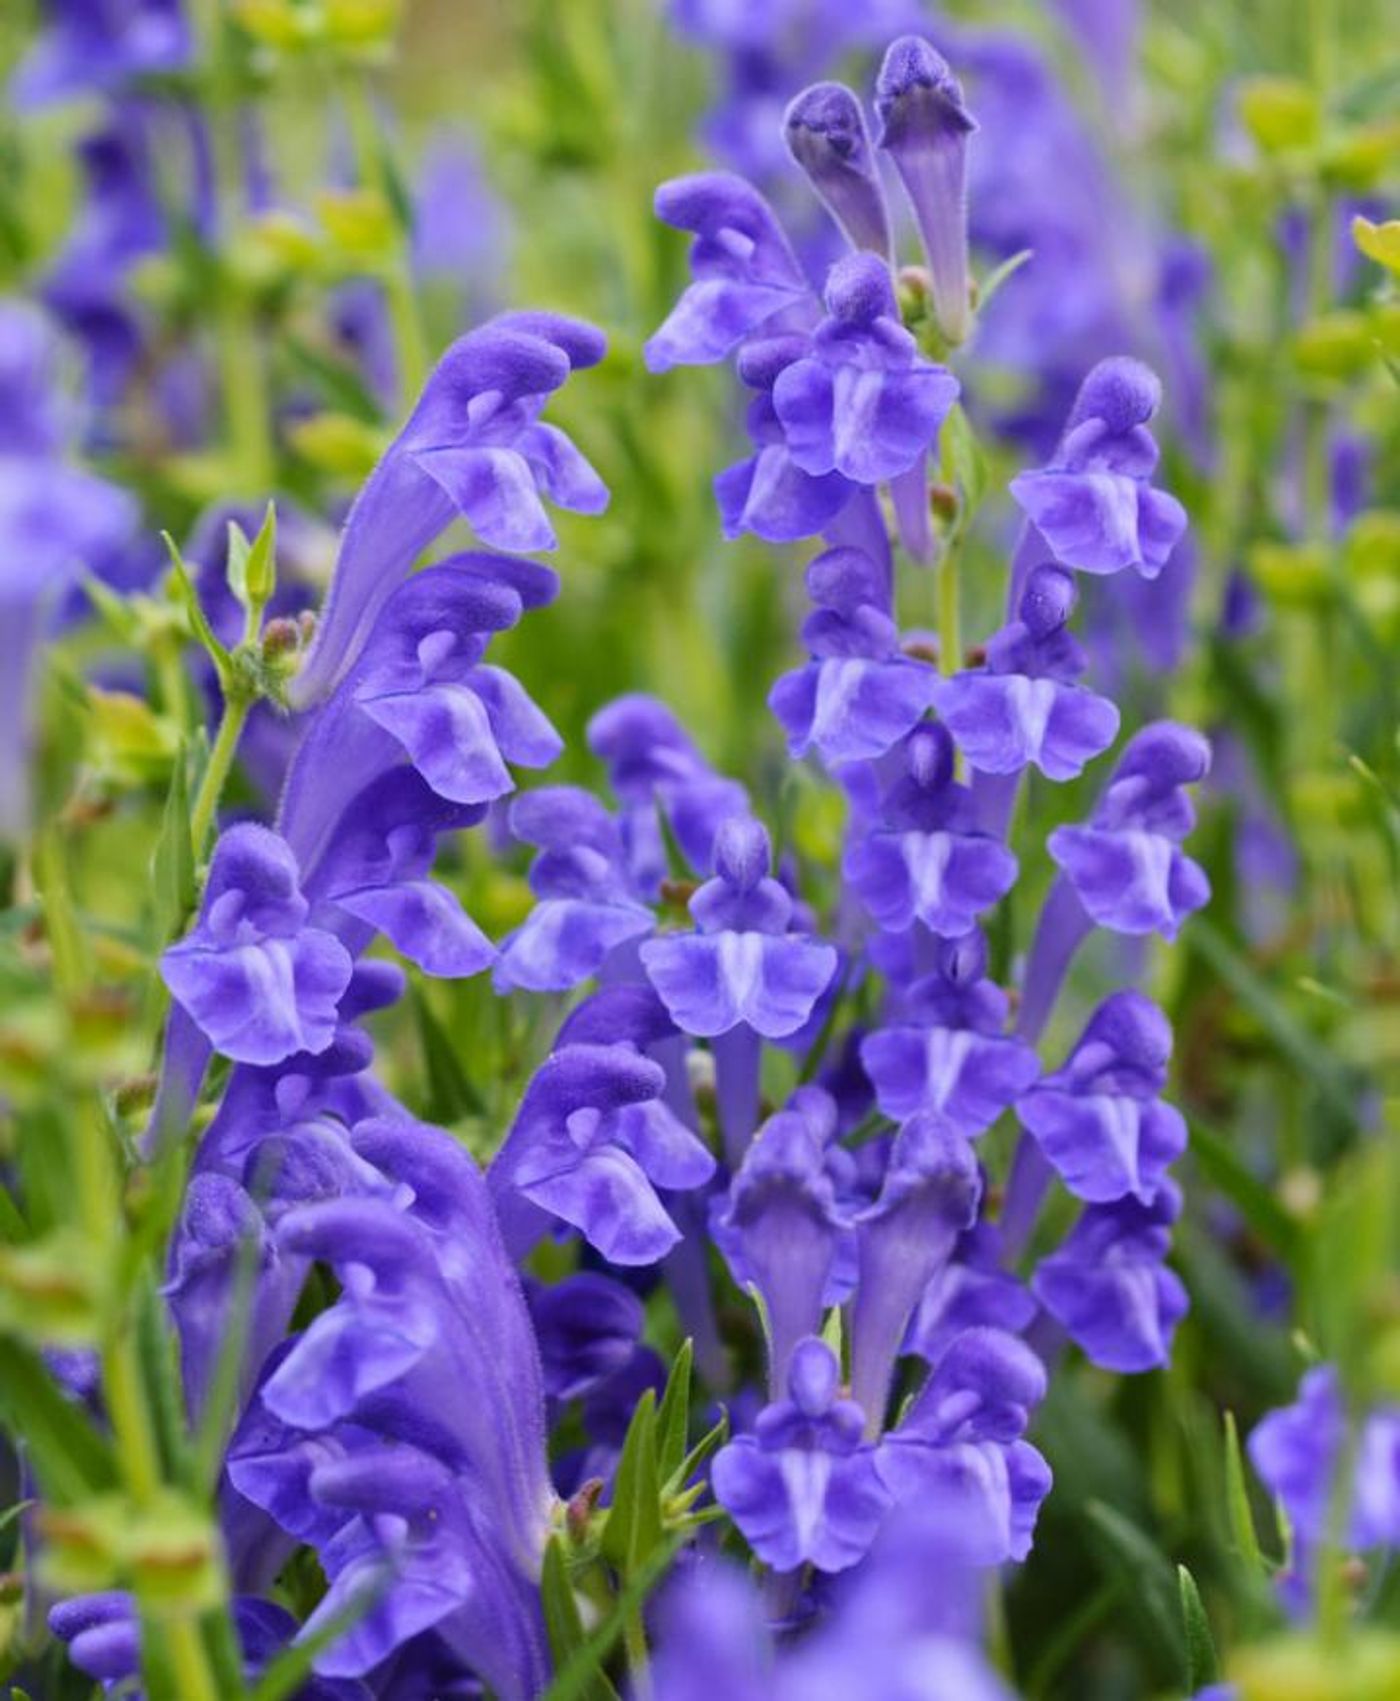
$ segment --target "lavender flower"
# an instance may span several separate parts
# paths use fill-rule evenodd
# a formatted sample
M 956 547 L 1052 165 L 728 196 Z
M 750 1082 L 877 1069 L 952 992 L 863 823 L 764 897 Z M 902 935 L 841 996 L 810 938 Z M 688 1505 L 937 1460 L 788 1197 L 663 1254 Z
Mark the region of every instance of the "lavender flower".
M 780 678 L 770 692 L 769 704 L 786 733 L 789 752 L 797 758 L 814 748 L 830 766 L 881 757 L 917 725 L 936 697 L 936 677 L 928 665 L 906 658 L 900 651 L 898 630 L 891 615 L 889 592 L 880 566 L 859 549 L 835 548 L 815 557 L 806 570 L 806 586 L 816 607 L 803 624 L 802 636 L 812 659 L 806 666 Z
M 952 1342 L 898 1427 L 882 1441 L 878 1453 L 879 1472 L 895 1501 L 916 1504 L 942 1527 L 951 1553 L 970 1566 L 994 1565 L 1027 1557 L 1039 1507 L 1051 1487 L 1051 1473 L 1040 1453 L 1022 1438 L 1032 1410 L 1046 1394 L 1046 1375 L 1041 1362 L 1027 1346 L 1000 1330 L 988 1328 L 966 1331 Z
M 703 1038 L 727 1033 L 741 1023 L 764 1038 L 781 1039 L 801 1028 L 836 971 L 837 957 L 833 947 L 806 935 L 788 932 L 794 906 L 788 892 L 768 875 L 772 849 L 763 826 L 746 818 L 730 818 L 719 831 L 714 848 L 715 876 L 696 892 L 689 906 L 698 931 L 653 939 L 641 947 L 642 966 L 680 1029 Z
M 1160 1366 L 1168 1361 L 1173 1331 L 1188 1307 L 1186 1292 L 1178 1277 L 1165 1266 L 1170 1226 L 1181 1210 L 1181 1193 L 1172 1181 L 1163 1179 L 1150 1203 L 1144 1204 L 1130 1196 L 1110 1204 L 1088 1206 L 1058 1250 L 1042 1260 L 1031 1282 L 1036 1297 L 1094 1363 L 1106 1369 L 1133 1374 Z
M 664 1103 L 665 1071 L 622 1040 L 614 1044 L 565 1043 L 540 1067 L 527 1090 L 512 1129 L 491 1167 L 488 1179 L 507 1245 L 517 1257 L 528 1251 L 553 1216 L 578 1228 L 606 1259 L 622 1266 L 658 1261 L 681 1237 L 654 1189 L 685 1190 L 704 1184 L 715 1170 L 714 1158 Z
M 1161 384 L 1143 364 L 1126 358 L 1101 361 L 1084 382 L 1050 467 L 1016 476 L 1010 490 L 1056 561 L 1094 575 L 1108 575 L 1130 568 L 1149 580 L 1159 574 L 1185 531 L 1186 513 L 1177 499 L 1149 484 L 1159 453 L 1147 425 L 1160 406 Z
M 138 76 L 181 69 L 190 56 L 189 26 L 179 0 L 46 0 L 44 28 L 17 70 L 9 92 L 19 108 L 31 108 L 88 93 L 110 91 Z
M 1139 992 L 1127 989 L 1111 995 L 1095 1011 L 1061 1071 L 1045 1076 L 1017 1101 L 1017 1114 L 1074 1195 L 1092 1202 L 1110 1202 L 1129 1194 L 1149 1204 L 1169 1166 L 1186 1149 L 1187 1129 L 1181 1113 L 1160 1100 L 1171 1049 L 1171 1027 L 1160 1009 Z
M 552 548 L 556 540 L 541 503 L 541 493 L 565 508 L 595 514 L 606 506 L 607 493 L 595 472 L 563 432 L 539 420 L 544 405 L 574 369 L 595 365 L 604 351 L 602 335 L 576 321 L 548 315 L 505 315 L 456 341 L 437 365 L 409 419 L 361 491 L 350 513 L 329 594 L 313 647 L 293 686 L 294 699 L 303 708 L 326 697 L 358 654 L 381 607 L 421 553 L 459 514 L 488 546 L 519 552 Z
M 968 790 L 953 780 L 953 744 L 945 728 L 935 723 L 916 727 L 899 746 L 897 775 L 881 794 L 878 820 L 854 839 L 843 861 L 843 871 L 855 892 L 883 930 L 903 933 L 917 922 L 940 937 L 955 938 L 971 932 L 978 915 L 1001 899 L 1016 881 L 1017 860 L 1000 841 L 979 830 Z
M 811 354 L 785 364 L 772 386 L 772 404 L 794 465 L 813 478 L 836 472 L 856 484 L 870 485 L 891 479 L 915 466 L 934 442 L 960 387 L 951 373 L 918 355 L 913 336 L 901 325 L 888 266 L 875 255 L 855 254 L 838 261 L 828 273 L 825 289 L 827 316 L 812 334 Z
M 933 680 L 930 694 L 941 718 L 972 767 L 983 774 L 1014 775 L 1033 762 L 1050 780 L 1063 781 L 1077 777 L 1086 763 L 1107 749 L 1117 735 L 1121 716 L 1113 703 L 1073 682 L 1086 666 L 1081 647 L 1065 628 L 1076 598 L 1071 575 L 1051 565 L 1035 569 L 1027 578 L 1017 618 L 988 641 L 985 667 Z
M 301 890 L 296 861 L 286 842 L 265 828 L 247 823 L 225 832 L 215 850 L 196 928 L 162 957 L 161 973 L 174 998 L 185 1008 L 213 1047 L 239 1062 L 274 1065 L 298 1051 L 321 1052 L 329 1046 L 335 1034 L 338 1000 L 350 982 L 351 956 L 335 935 L 308 923 L 309 905 Z
M 789 105 L 783 122 L 788 150 L 855 249 L 866 249 L 888 262 L 891 256 L 890 219 L 861 104 L 855 95 L 841 83 L 818 83 L 802 91 Z
M 713 1491 L 761 1559 L 780 1572 L 791 1571 L 807 1562 L 826 1572 L 844 1571 L 865 1556 L 891 1500 L 876 1469 L 874 1449 L 861 1441 L 865 1415 L 853 1401 L 837 1398 L 838 1366 L 828 1346 L 809 1337 L 794 1348 L 787 1377 L 788 1397 L 764 1408 L 751 1436 L 742 1436 L 719 1451 L 712 1468 Z
M 882 127 L 878 145 L 891 155 L 912 206 L 925 247 L 935 310 L 940 328 L 950 343 L 957 345 L 967 338 L 971 313 L 967 253 L 966 159 L 968 139 L 978 128 L 964 107 L 961 87 L 936 49 L 919 36 L 905 36 L 893 43 L 886 54 L 876 86 L 876 106 Z
M 666 321 L 646 344 L 645 359 L 652 372 L 664 372 L 678 365 L 708 364 L 721 360 L 744 339 L 787 310 L 809 306 L 810 288 L 779 222 L 764 198 L 741 177 L 716 171 L 678 179 L 661 186 L 656 195 L 656 214 L 663 222 L 695 234 L 690 263 L 694 279 Z
M 1201 734 L 1166 721 L 1141 729 L 1129 744 L 1086 826 L 1058 828 L 1049 838 L 1049 848 L 1090 919 L 1099 925 L 1132 935 L 1155 931 L 1172 940 L 1187 916 L 1208 902 L 1209 885 L 1202 869 L 1179 849 L 1179 843 L 1194 825 L 1194 810 L 1184 788 L 1203 779 L 1209 770 L 1210 748 Z

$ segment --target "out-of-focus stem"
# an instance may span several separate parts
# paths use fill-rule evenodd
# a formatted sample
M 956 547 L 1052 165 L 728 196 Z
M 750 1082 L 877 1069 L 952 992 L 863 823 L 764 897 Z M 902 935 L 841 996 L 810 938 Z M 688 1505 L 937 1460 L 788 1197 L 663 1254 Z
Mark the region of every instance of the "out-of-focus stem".
M 363 73 L 351 70 L 340 77 L 340 90 L 350 130 L 360 182 L 380 195 L 389 209 L 394 238 L 383 283 L 393 337 L 400 399 L 406 409 L 422 390 L 429 371 L 427 343 L 412 271 L 409 240 L 394 207 L 386 156 Z

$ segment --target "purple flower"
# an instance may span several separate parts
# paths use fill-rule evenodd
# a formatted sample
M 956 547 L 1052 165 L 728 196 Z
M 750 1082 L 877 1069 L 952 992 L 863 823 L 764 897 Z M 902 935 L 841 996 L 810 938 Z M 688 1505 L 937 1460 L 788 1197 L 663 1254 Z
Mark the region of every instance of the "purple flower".
M 1148 1205 L 1130 1196 L 1111 1204 L 1088 1206 L 1058 1250 L 1042 1260 L 1031 1282 L 1034 1295 L 1094 1363 L 1112 1371 L 1135 1373 L 1167 1364 L 1174 1329 L 1188 1308 L 1187 1294 L 1180 1280 L 1165 1265 L 1170 1226 L 1180 1212 L 1181 1194 L 1172 1181 L 1164 1179 Z
M 835 1357 L 824 1343 L 810 1336 L 794 1348 L 787 1380 L 788 1397 L 764 1408 L 752 1434 L 735 1439 L 717 1454 L 712 1469 L 713 1491 L 760 1558 L 781 1573 L 809 1563 L 828 1573 L 845 1570 L 864 1557 L 891 1502 L 876 1469 L 874 1450 L 861 1442 L 865 1415 L 853 1401 L 836 1397 L 839 1372 Z
M 667 851 L 658 816 L 663 818 L 682 854 L 696 873 L 710 874 L 715 836 L 727 817 L 748 813 L 748 796 L 742 784 L 714 772 L 671 710 L 658 700 L 639 692 L 616 698 L 592 717 L 587 728 L 588 749 L 605 765 L 612 790 L 623 806 L 620 827 L 628 868 L 640 894 L 648 901 L 656 899 L 668 870 Z
M 942 1527 L 952 1555 L 971 1566 L 989 1566 L 1027 1557 L 1038 1509 L 1051 1485 L 1051 1472 L 1039 1452 L 1022 1438 L 1033 1407 L 1045 1396 L 1046 1380 L 1043 1364 L 1027 1346 L 1000 1329 L 969 1329 L 952 1342 L 897 1430 L 882 1441 L 877 1454 L 880 1474 L 895 1502 L 916 1504 Z
M 645 359 L 650 370 L 661 373 L 677 365 L 709 364 L 723 359 L 739 343 L 789 308 L 811 308 L 811 290 L 778 220 L 762 195 L 743 179 L 730 173 L 708 172 L 673 180 L 659 187 L 655 200 L 656 214 L 663 222 L 695 234 L 690 260 L 693 281 L 661 327 L 645 345 Z
M 797 1342 L 818 1330 L 845 1229 L 828 1158 L 828 1139 L 834 1131 L 799 1105 L 776 1113 L 758 1130 L 714 1218 L 713 1233 L 739 1285 L 755 1289 L 762 1301 L 769 1347 L 769 1385 L 775 1396 L 784 1385 Z
M 768 542 L 787 543 L 815 535 L 830 526 L 852 498 L 856 488 L 837 471 L 811 475 L 798 466 L 788 442 L 788 434 L 774 407 L 774 386 L 783 369 L 805 354 L 805 341 L 784 337 L 749 346 L 739 360 L 740 378 L 758 391 L 748 411 L 746 425 L 755 447 L 754 455 L 717 475 L 714 487 L 725 537 L 732 540 L 749 531 Z
M 1047 469 L 1019 474 L 1011 483 L 1011 492 L 1058 562 L 1091 574 L 1106 575 L 1130 568 L 1150 580 L 1161 571 L 1184 532 L 1187 518 L 1179 501 L 1149 484 L 1159 456 L 1147 426 L 1160 404 L 1161 387 L 1153 372 L 1135 360 L 1115 359 L 1101 361 L 1084 381 L 1057 451 Z
M 814 748 L 830 766 L 873 759 L 885 753 L 916 726 L 934 700 L 937 677 L 928 665 L 903 657 L 880 566 L 860 550 L 842 547 L 826 551 L 808 564 L 806 586 L 816 607 L 803 624 L 802 637 L 812 659 L 806 666 L 780 678 L 769 693 L 769 704 L 786 733 L 789 752 L 797 758 Z
M 190 33 L 180 0 L 46 0 L 44 27 L 15 74 L 9 93 L 19 108 L 31 108 L 88 92 L 112 90 L 139 76 L 183 68 L 190 56 Z
M 877 80 L 875 102 L 882 127 L 878 145 L 891 156 L 913 208 L 927 255 L 934 306 L 940 329 L 954 346 L 966 339 L 971 322 L 967 251 L 967 143 L 977 126 L 964 108 L 962 90 L 942 56 L 920 36 L 905 36 L 894 42 L 887 52 Z
M 1032 1322 L 1039 1308 L 1023 1283 L 1003 1269 L 1003 1240 L 996 1226 L 984 1221 L 976 1223 L 960 1237 L 950 1257 L 926 1285 L 911 1322 L 903 1350 L 937 1364 L 955 1338 L 965 1330 L 994 1325 L 1017 1334 Z
M 741 1024 L 768 1039 L 783 1039 L 803 1026 L 837 969 L 837 955 L 833 947 L 807 935 L 788 932 L 794 904 L 787 890 L 768 875 L 772 852 L 765 828 L 747 817 L 732 817 L 721 827 L 714 846 L 715 876 L 695 893 L 689 906 L 698 931 L 655 938 L 641 947 L 643 968 L 680 1029 L 703 1038 L 724 1034 Z
M 836 472 L 855 484 L 872 485 L 895 477 L 915 466 L 934 443 L 960 387 L 949 372 L 919 356 L 914 338 L 901 324 L 888 266 L 874 254 L 856 253 L 837 262 L 828 274 L 825 291 L 827 315 L 812 336 L 810 354 L 785 364 L 772 385 L 772 405 L 794 465 L 804 473 L 817 478 Z
M 1080 646 L 1065 628 L 1076 599 L 1072 577 L 1058 568 L 1044 565 L 1030 573 L 1020 604 L 1019 617 L 988 641 L 986 666 L 948 678 L 935 676 L 930 690 L 935 707 L 972 767 L 986 774 L 1015 774 L 1032 762 L 1049 778 L 1060 782 L 1077 776 L 1087 762 L 1107 749 L 1117 734 L 1121 716 L 1112 702 L 1072 682 L 1086 666 Z
M 1092 922 L 1128 935 L 1155 931 L 1172 940 L 1187 916 L 1207 903 L 1211 890 L 1203 870 L 1180 850 L 1179 843 L 1194 826 L 1194 810 L 1184 788 L 1203 780 L 1210 766 L 1210 746 L 1200 734 L 1171 722 L 1157 722 L 1139 731 L 1128 745 L 1087 826 L 1057 828 L 1048 839 L 1049 852 L 1065 874 Z
M 806 89 L 791 102 L 783 122 L 788 150 L 855 249 L 867 249 L 887 261 L 891 256 L 891 239 L 889 215 L 861 104 L 851 90 L 839 83 L 821 82 Z
M 1267 1413 L 1252 1432 L 1247 1446 L 1255 1471 L 1286 1514 L 1291 1540 L 1291 1564 L 1279 1580 L 1285 1603 L 1296 1615 L 1307 1610 L 1314 1595 L 1318 1554 L 1331 1539 L 1359 1550 L 1400 1545 L 1400 1409 L 1393 1405 L 1370 1411 L 1355 1427 L 1355 1445 L 1348 1463 L 1346 1457 L 1350 1425 L 1336 1368 L 1325 1364 L 1310 1369 L 1302 1379 L 1296 1404 Z M 1346 1463 L 1351 1479 L 1338 1498 L 1339 1475 Z
M 1005 994 L 982 976 L 987 955 L 980 933 L 943 944 L 935 972 L 914 984 L 906 995 L 907 1019 L 869 1034 L 861 1045 L 861 1058 L 885 1114 L 902 1119 L 922 1110 L 937 1111 L 971 1137 L 983 1131 L 1037 1079 L 1040 1066 L 1030 1046 L 1003 1033 L 1008 1006 Z
M 681 1237 L 654 1189 L 685 1190 L 702 1185 L 714 1173 L 714 1158 L 661 1098 L 666 1084 L 664 1070 L 624 1041 L 612 1044 L 564 1043 L 535 1073 L 505 1143 L 491 1165 L 489 1183 L 509 1249 L 517 1258 L 530 1249 L 553 1217 L 577 1227 L 607 1260 L 623 1266 L 658 1261 Z
M 1149 1204 L 1162 1181 L 1168 1165 L 1181 1155 L 1187 1143 L 1186 1123 L 1178 1110 L 1160 1100 L 1172 1044 L 1170 1024 L 1156 1005 L 1134 989 L 1111 994 L 1095 1011 L 1062 1069 L 1041 1079 L 1017 1101 L 1017 1115 L 1075 1196 L 1101 1204 L 1130 1195 Z
M 629 1364 L 639 1343 L 645 1315 L 638 1295 L 618 1281 L 594 1272 L 581 1272 L 549 1286 L 531 1282 L 525 1290 L 541 1358 L 545 1390 L 551 1400 L 562 1404 L 590 1393 Z
M 853 1394 L 865 1409 L 875 1434 L 882 1427 L 896 1361 L 910 1318 L 929 1283 L 949 1259 L 960 1235 L 974 1223 L 981 1194 L 981 1178 L 969 1143 L 955 1125 L 939 1115 L 925 1112 L 906 1120 L 896 1137 L 878 1198 L 857 1217 L 858 1277 L 851 1318 Z
M 906 737 L 899 752 L 903 770 L 880 797 L 880 823 L 854 839 L 842 864 L 847 880 L 883 930 L 902 933 L 918 922 L 935 934 L 953 939 L 971 932 L 978 915 L 1001 899 L 1014 883 L 1018 867 L 1015 857 L 999 840 L 977 828 L 969 791 L 953 780 L 953 746 L 946 728 L 936 724 L 920 725 Z
M 137 508 L 129 493 L 66 464 L 61 457 L 69 426 L 68 409 L 58 387 L 59 347 L 50 325 L 36 309 L 20 302 L 0 300 L 0 573 L 0 840 L 18 837 L 28 825 L 30 799 L 27 769 L 31 741 L 35 667 L 47 618 L 83 567 L 95 568 L 127 542 L 136 526 Z
M 296 859 L 285 841 L 265 828 L 244 823 L 225 832 L 216 846 L 197 924 L 181 942 L 167 950 L 161 960 L 162 979 L 214 1048 L 238 1062 L 272 1065 L 299 1051 L 323 1052 L 335 1037 L 338 1001 L 350 982 L 351 955 L 334 935 L 307 922 L 309 906 L 300 888 Z
M 549 396 L 565 382 L 571 370 L 596 364 L 605 349 L 602 335 L 578 322 L 543 314 L 505 315 L 454 342 L 433 371 L 409 419 L 362 489 L 350 513 L 315 642 L 291 692 L 303 708 L 326 696 L 359 654 L 384 603 L 422 553 L 457 516 L 464 518 L 486 545 L 513 552 L 553 548 L 556 540 L 541 503 L 541 495 L 574 512 L 598 513 L 606 506 L 607 493 L 597 475 L 563 432 L 539 420 Z
M 519 797 L 511 807 L 510 824 L 513 835 L 540 849 L 528 876 L 537 901 L 527 920 L 502 943 L 494 980 L 499 991 L 519 987 L 534 991 L 567 990 L 598 973 L 615 950 L 652 932 L 656 922 L 650 907 L 640 897 L 630 871 L 621 826 L 594 796 L 575 787 L 542 787 Z

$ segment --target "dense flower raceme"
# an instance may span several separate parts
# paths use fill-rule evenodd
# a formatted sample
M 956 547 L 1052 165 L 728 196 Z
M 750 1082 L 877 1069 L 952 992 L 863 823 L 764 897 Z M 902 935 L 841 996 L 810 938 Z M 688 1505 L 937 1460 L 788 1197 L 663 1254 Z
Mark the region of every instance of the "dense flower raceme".
M 603 350 L 591 328 L 546 315 L 507 314 L 454 343 L 350 512 L 316 640 L 293 686 L 296 740 L 272 825 L 240 820 L 217 838 L 194 924 L 161 960 L 172 1009 L 155 1137 L 183 1131 L 214 1053 L 230 1065 L 197 1148 L 165 1279 L 190 1414 L 227 1417 L 219 1515 L 248 1669 L 346 1615 L 349 1626 L 317 1652 L 308 1697 L 541 1694 L 552 1671 L 541 1585 L 552 1531 L 595 1564 L 597 1516 L 619 1512 L 619 1448 L 645 1391 L 665 1385 L 652 1327 L 675 1311 L 709 1393 L 729 1399 L 731 1432 L 665 1516 L 699 1495 L 749 1543 L 777 1626 L 817 1621 L 797 1647 L 768 1645 L 752 1598 L 695 1542 L 659 1621 L 656 1695 L 735 1694 L 1001 1695 L 976 1649 L 985 1572 L 1026 1559 L 1051 1472 L 1027 1433 L 1065 1343 L 1125 1374 L 1165 1363 L 1186 1292 L 1167 1264 L 1185 1123 L 1163 1098 L 1172 1044 L 1166 1016 L 1142 992 L 1119 986 L 1086 1011 L 1059 1010 L 1072 962 L 1093 931 L 1171 939 L 1208 892 L 1184 845 L 1210 749 L 1191 729 L 1160 721 L 1123 742 L 1086 817 L 1047 835 L 1051 880 L 1013 989 L 1000 985 L 987 937 L 1037 847 L 1009 834 L 1023 774 L 1073 782 L 1116 744 L 1121 722 L 1071 631 L 1080 574 L 1153 576 L 1180 538 L 1181 510 L 1154 482 L 1157 381 L 1134 361 L 1106 361 L 1088 374 L 1048 460 L 1012 483 L 1026 526 L 1009 569 L 1006 623 L 968 658 L 902 637 L 885 498 L 906 557 L 930 562 L 929 464 L 958 385 L 901 321 L 878 149 L 902 180 L 923 240 L 938 346 L 956 347 L 971 328 L 964 195 L 972 122 L 950 70 L 922 38 L 891 48 L 878 84 L 875 139 L 850 91 L 823 84 L 792 103 L 785 139 L 849 244 L 815 288 L 765 200 L 740 178 L 715 173 L 663 188 L 661 214 L 694 235 L 693 283 L 648 348 L 656 368 L 738 356 L 756 454 L 717 482 L 726 531 L 823 542 L 806 572 L 805 661 L 774 684 L 770 702 L 794 758 L 816 757 L 846 804 L 845 843 L 827 892 L 774 840 L 744 786 L 716 772 L 664 704 L 636 695 L 603 706 L 587 734 L 612 796 L 550 784 L 514 796 L 517 771 L 548 768 L 559 737 L 517 681 L 487 660 L 490 640 L 556 595 L 544 501 L 596 513 L 607 494 L 572 442 L 540 419 L 550 395 Z M 377 1081 L 365 1018 L 400 998 L 406 972 L 370 950 L 382 940 L 419 973 L 457 979 L 484 973 L 545 1023 L 520 1100 L 484 1171 L 455 1138 L 418 1120 Z M 433 870 L 441 840 L 492 813 L 505 854 L 529 852 L 533 906 L 507 938 L 492 942 Z M 134 1673 L 131 1602 L 106 1596 L 59 1607 L 53 1622 L 84 1669 L 115 1683 Z M 310 1548 L 328 1588 L 301 1626 L 269 1604 L 287 1563 Z M 477 545 L 419 569 L 418 558 L 460 517 Z M 1057 1243 L 1031 1238 L 1055 1180 L 1064 1192 Z M 1019 1130 L 1003 1188 L 988 1133 L 1002 1119 Z M 735 1384 L 740 1365 L 763 1362 L 762 1389 Z

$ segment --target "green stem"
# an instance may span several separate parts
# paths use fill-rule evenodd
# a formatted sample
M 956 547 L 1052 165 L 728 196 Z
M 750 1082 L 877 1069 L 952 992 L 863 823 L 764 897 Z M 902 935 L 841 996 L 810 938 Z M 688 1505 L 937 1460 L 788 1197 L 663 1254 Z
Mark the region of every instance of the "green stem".
M 163 1626 L 165 1642 L 179 1687 L 180 1701 L 221 1701 L 210 1661 L 196 1622 L 190 1619 L 171 1619 Z
M 944 675 L 952 675 L 961 668 L 963 655 L 960 608 L 960 576 L 958 568 L 958 537 L 955 532 L 949 538 L 938 567 L 938 600 L 939 668 Z
M 626 1613 L 623 1632 L 628 1669 L 632 1679 L 633 1692 L 638 1701 L 652 1701 L 653 1688 L 649 1666 L 649 1652 L 646 1639 L 643 1618 L 639 1609 Z
M 196 798 L 191 817 L 191 841 L 196 859 L 202 858 L 213 822 L 214 816 L 229 776 L 242 732 L 252 705 L 252 699 L 239 692 L 226 694 L 220 726 Z

